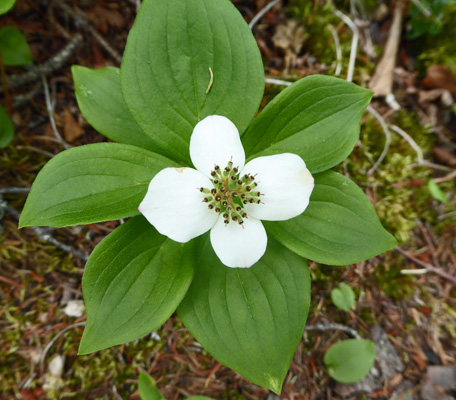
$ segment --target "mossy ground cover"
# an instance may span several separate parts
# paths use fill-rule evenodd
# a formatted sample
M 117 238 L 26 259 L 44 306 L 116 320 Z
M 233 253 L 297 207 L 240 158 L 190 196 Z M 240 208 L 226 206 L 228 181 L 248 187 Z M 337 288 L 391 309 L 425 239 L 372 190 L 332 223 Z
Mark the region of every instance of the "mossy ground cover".
M 135 342 L 83 356 L 76 355 L 85 317 L 70 317 L 63 312 L 69 300 L 82 299 L 81 284 L 84 260 L 40 239 L 32 229 L 17 230 L 17 219 L 6 211 L 0 222 L 0 399 L 137 399 L 137 381 L 140 369 L 149 372 L 168 399 L 180 399 L 192 394 L 202 394 L 221 399 L 265 399 L 269 394 L 218 363 L 198 344 L 175 316 L 156 332 Z M 456 355 L 456 285 L 435 274 L 402 275 L 401 270 L 421 268 L 396 250 L 347 268 L 312 264 L 312 304 L 308 323 L 339 323 L 357 330 L 367 338 L 373 326 L 379 325 L 385 330 L 405 364 L 404 370 L 373 393 L 366 394 L 366 398 L 387 398 L 404 380 L 418 385 L 429 364 L 454 364 Z M 434 265 L 454 275 L 456 267 L 455 245 L 456 227 L 454 178 L 438 184 L 449 201 L 446 205 L 432 197 L 427 185 L 428 180 L 448 176 L 453 168 L 432 157 L 435 146 L 450 146 L 449 151 L 455 150 L 454 117 L 443 109 L 438 110 L 448 119 L 439 122 L 438 128 L 448 131 L 442 143 L 442 131 L 424 123 L 420 115 L 425 111 L 412 94 L 401 100 L 401 110 L 392 114 L 381 100 L 372 104 L 388 121 L 404 129 L 420 147 L 426 159 L 441 167 L 418 164 L 416 151 L 400 136 L 391 131 L 391 144 L 384 160 L 372 174 L 368 173 L 384 149 L 385 135 L 378 121 L 367 112 L 362 124 L 360 140 L 349 159 L 337 168 L 363 188 L 373 203 L 383 224 L 398 240 L 400 247 L 415 255 L 420 261 Z M 297 1 L 279 5 L 266 15 L 254 31 L 262 49 L 267 75 L 292 80 L 317 72 L 333 74 L 335 70 L 335 51 L 329 24 L 338 31 L 343 56 L 341 78 L 346 75 L 352 34 L 333 13 L 330 5 Z M 49 158 L 63 149 L 53 137 L 42 89 L 26 103 L 12 110 L 17 132 L 13 144 L 0 152 L 0 188 L 29 188 L 37 173 Z M 347 335 L 337 331 L 313 332 L 304 333 L 284 385 L 283 396 L 290 399 L 340 398 L 323 366 L 323 353 L 329 346 Z M 44 62 L 63 46 L 62 32 L 72 35 L 82 29 L 72 16 L 50 7 L 46 2 L 33 4 L 25 0 L 19 2 L 13 13 L 2 17 L 2 21 L 22 27 L 31 44 L 37 63 Z M 120 54 L 136 8 L 129 2 L 88 1 L 81 5 L 81 13 L 91 22 L 94 14 L 101 16 L 93 25 Z M 55 104 L 56 127 L 62 132 L 65 126 L 64 110 L 68 110 L 85 133 L 71 145 L 105 141 L 81 117 L 76 105 L 69 64 L 48 77 Z M 276 26 L 296 17 L 305 28 L 305 39 L 296 64 L 283 76 L 284 52 L 273 46 L 272 39 Z M 88 254 L 101 239 L 116 227 L 117 223 L 108 223 L 54 230 L 49 234 L 71 248 Z M 444 26 L 440 32 L 423 40 L 419 53 L 410 53 L 420 62 L 415 69 L 422 74 L 429 63 L 440 63 L 452 68 L 453 58 L 443 57 L 440 49 L 455 46 L 447 32 L 455 26 Z M 93 37 L 86 34 L 84 44 L 72 56 L 71 63 L 94 67 L 117 64 L 109 52 Z M 357 300 L 355 310 L 343 313 L 331 303 L 330 291 L 342 281 L 354 288 Z M 375 62 L 359 51 L 356 62 L 355 81 L 364 85 L 374 71 Z M 264 1 L 235 1 L 247 20 L 262 8 Z M 6 205 L 20 211 L 26 194 L 2 194 L 2 210 Z M 56 377 L 50 376 L 49 365 L 55 356 L 64 356 L 63 373 Z M 267 84 L 263 107 L 281 89 Z M 12 91 L 13 97 L 33 91 L 38 82 Z M 380 28 L 391 17 L 391 8 L 381 22 L 371 22 Z M 347 2 L 337 2 L 337 7 L 351 15 Z M 366 2 L 366 12 L 373 12 L 377 5 Z M 446 11 L 452 15 L 456 10 L 454 6 Z M 23 73 L 16 69 L 7 73 Z M 409 51 L 416 51 L 415 42 Z

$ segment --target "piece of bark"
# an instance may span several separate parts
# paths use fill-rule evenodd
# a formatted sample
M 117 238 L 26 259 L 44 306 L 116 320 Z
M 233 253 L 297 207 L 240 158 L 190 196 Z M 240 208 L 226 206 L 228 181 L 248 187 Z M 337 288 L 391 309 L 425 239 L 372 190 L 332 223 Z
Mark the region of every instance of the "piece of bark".
M 441 147 L 435 146 L 433 149 L 433 154 L 437 160 L 449 166 L 450 167 L 456 167 L 456 155 L 450 151 L 446 149 Z
M 374 96 L 387 96 L 392 94 L 393 80 L 393 71 L 395 67 L 396 59 L 401 37 L 403 13 L 403 1 L 398 0 L 394 9 L 393 20 L 389 33 L 382 57 L 376 68 L 375 73 L 369 84 L 369 88 L 374 92 Z

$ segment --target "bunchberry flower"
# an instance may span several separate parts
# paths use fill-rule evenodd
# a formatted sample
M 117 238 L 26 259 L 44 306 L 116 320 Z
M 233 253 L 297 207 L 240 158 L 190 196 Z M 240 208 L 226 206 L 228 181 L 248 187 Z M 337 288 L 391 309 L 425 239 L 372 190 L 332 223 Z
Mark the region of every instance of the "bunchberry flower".
M 287 153 L 256 158 L 245 164 L 245 155 L 237 127 L 224 116 L 212 115 L 199 122 L 194 128 L 190 142 L 190 157 L 196 169 L 188 168 L 167 168 L 159 172 L 150 182 L 147 193 L 138 209 L 159 232 L 175 241 L 184 243 L 210 230 L 210 240 L 215 252 L 224 265 L 229 267 L 248 268 L 258 261 L 265 252 L 267 244 L 267 234 L 260 220 L 278 221 L 290 219 L 302 213 L 308 205 L 310 196 L 314 186 L 314 180 L 302 159 L 298 155 Z

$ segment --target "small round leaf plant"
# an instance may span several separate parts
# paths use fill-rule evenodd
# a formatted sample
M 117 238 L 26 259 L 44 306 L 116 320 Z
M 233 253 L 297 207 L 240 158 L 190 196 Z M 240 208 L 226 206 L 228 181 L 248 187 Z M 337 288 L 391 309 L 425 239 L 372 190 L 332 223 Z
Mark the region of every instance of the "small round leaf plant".
M 345 265 L 371 258 L 395 246 L 396 240 L 383 229 L 369 200 L 355 183 L 330 169 L 348 157 L 359 137 L 360 120 L 371 98 L 370 91 L 340 79 L 319 75 L 305 77 L 284 90 L 256 116 L 265 86 L 261 54 L 245 21 L 229 0 L 144 0 L 129 36 L 120 69 L 108 67 L 97 71 L 75 65 L 72 69 L 79 108 L 92 126 L 112 141 L 71 148 L 55 156 L 38 174 L 21 215 L 20 226 L 48 226 L 59 227 L 129 218 L 96 246 L 85 268 L 82 285 L 88 318 L 78 353 L 85 354 L 134 340 L 160 327 L 175 311 L 194 337 L 219 361 L 251 381 L 278 393 L 304 329 L 310 301 L 310 280 L 306 258 L 325 264 Z

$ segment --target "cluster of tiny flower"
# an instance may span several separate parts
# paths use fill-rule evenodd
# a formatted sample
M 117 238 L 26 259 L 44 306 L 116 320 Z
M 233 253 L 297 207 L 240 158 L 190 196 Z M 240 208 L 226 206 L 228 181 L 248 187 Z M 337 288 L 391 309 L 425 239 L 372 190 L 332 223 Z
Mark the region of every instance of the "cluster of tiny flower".
M 239 167 L 233 167 L 233 162 L 229 161 L 227 165 L 223 171 L 217 164 L 211 172 L 213 186 L 215 187 L 211 189 L 200 187 L 199 191 L 209 196 L 204 197 L 203 202 L 208 203 L 208 208 L 215 211 L 218 214 L 222 213 L 226 226 L 231 220 L 242 226 L 245 218 L 248 218 L 247 214 L 244 209 L 244 205 L 251 203 L 261 204 L 260 196 L 264 195 L 255 189 L 259 185 L 255 181 L 255 176 L 246 173 L 243 177 L 239 177 Z

